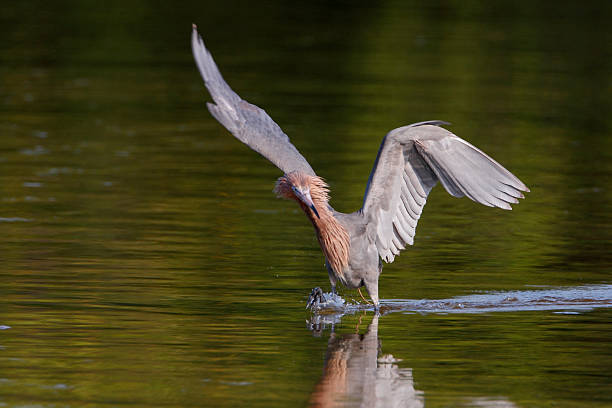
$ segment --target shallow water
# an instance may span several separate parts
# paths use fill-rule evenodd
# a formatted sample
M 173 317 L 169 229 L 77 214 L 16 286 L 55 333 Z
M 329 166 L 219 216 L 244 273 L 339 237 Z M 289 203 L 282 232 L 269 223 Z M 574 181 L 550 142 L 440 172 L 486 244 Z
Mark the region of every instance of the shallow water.
M 460 4 L 432 1 L 417 6 L 405 2 L 297 5 L 283 2 L 241 3 L 70 2 L 59 4 L 25 1 L 0 5 L 0 230 L 0 407 L 151 406 L 380 406 L 603 407 L 612 405 L 612 309 L 612 198 L 608 180 L 612 174 L 610 21 L 612 12 L 609 2 L 565 3 L 468 2 Z M 227 80 L 246 99 L 266 109 L 331 186 L 333 206 L 342 212 L 358 209 L 380 139 L 391 128 L 422 120 L 443 119 L 453 123 L 450 129 L 487 152 L 523 180 L 533 191 L 510 213 L 450 197 L 441 187 L 434 188 L 420 221 L 414 245 L 384 269 L 380 284 L 383 312 L 377 317 L 355 291 L 339 290 L 349 307 L 341 313 L 312 314 L 303 309 L 312 286 L 329 290 L 322 256 L 310 225 L 293 203 L 277 200 L 271 191 L 280 171 L 234 139 L 212 119 L 203 106 L 207 97 L 189 52 L 191 22 L 197 23 Z

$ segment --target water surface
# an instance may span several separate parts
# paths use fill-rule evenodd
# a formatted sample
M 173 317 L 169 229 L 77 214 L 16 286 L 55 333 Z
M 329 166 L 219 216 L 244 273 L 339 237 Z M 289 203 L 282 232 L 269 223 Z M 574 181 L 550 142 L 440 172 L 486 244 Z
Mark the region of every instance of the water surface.
M 612 318 L 610 289 L 612 265 L 611 134 L 611 9 L 609 2 L 428 2 L 422 5 L 390 1 L 299 5 L 281 2 L 188 2 L 161 4 L 146 1 L 49 3 L 29 0 L 0 5 L 0 266 L 0 405 L 11 407 L 243 406 L 264 407 L 347 405 L 386 406 L 604 407 L 612 405 Z M 533 191 L 510 213 L 450 197 L 441 187 L 434 188 L 420 221 L 414 245 L 384 269 L 379 288 L 387 310 L 378 318 L 364 305 L 341 315 L 313 316 L 303 308 L 312 286 L 328 287 L 324 262 L 310 225 L 293 203 L 277 200 L 271 191 L 280 171 L 231 137 L 205 110 L 206 94 L 190 54 L 189 35 L 195 21 L 228 81 L 246 99 L 266 109 L 331 186 L 333 207 L 343 212 L 358 209 L 379 142 L 387 130 L 416 121 L 440 119 L 453 123 L 451 130 L 484 150 L 522 179 Z M 340 292 L 350 305 L 360 301 L 356 291 Z

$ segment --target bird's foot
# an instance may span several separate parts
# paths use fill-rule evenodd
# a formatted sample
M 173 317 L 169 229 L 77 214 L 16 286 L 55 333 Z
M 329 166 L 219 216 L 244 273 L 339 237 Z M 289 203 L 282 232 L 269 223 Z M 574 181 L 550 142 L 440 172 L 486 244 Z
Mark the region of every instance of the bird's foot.
M 310 309 L 314 310 L 318 308 L 321 303 L 325 303 L 326 299 L 324 294 L 321 288 L 320 287 L 316 287 L 312 289 L 312 290 L 307 301 L 306 309 Z

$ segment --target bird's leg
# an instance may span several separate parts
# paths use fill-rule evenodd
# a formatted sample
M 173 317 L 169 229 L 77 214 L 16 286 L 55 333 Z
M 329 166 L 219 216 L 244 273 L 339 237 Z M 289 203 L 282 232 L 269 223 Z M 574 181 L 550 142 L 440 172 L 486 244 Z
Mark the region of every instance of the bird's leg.
M 367 304 L 371 304 L 371 302 L 366 299 L 363 295 L 360 289 L 360 286 L 358 289 L 358 292 L 360 296 Z
M 331 290 L 332 294 L 336 295 L 336 289 L 337 279 L 336 275 L 331 267 L 331 266 L 327 260 L 327 258 L 325 264 L 328 274 L 331 286 Z
M 375 310 L 379 312 L 379 307 L 378 286 L 378 280 L 376 276 L 374 279 L 370 280 L 365 280 L 364 282 L 367 290 L 374 304 Z

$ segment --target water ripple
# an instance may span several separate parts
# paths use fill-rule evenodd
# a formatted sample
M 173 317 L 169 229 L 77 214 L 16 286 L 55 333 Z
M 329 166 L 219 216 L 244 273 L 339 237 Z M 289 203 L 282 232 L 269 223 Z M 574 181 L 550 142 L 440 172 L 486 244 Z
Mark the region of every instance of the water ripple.
M 612 307 L 612 284 L 601 284 L 574 287 L 552 288 L 535 290 L 492 292 L 462 296 L 446 299 L 433 300 L 429 299 L 413 300 L 395 299 L 385 300 L 383 306 L 384 310 L 421 313 L 473 313 L 551 310 L 576 311 L 582 312 L 600 308 Z
M 534 290 L 510 291 L 495 291 L 455 297 L 446 299 L 387 299 L 381 300 L 381 310 L 383 314 L 395 312 L 430 314 L 506 312 L 547 310 L 565 314 L 577 314 L 590 311 L 597 308 L 607 308 L 612 307 L 612 284 L 599 284 L 574 287 L 554 287 Z M 371 305 L 345 303 L 339 296 L 325 293 L 325 302 L 315 305 L 315 315 L 341 315 L 353 313 L 360 310 L 372 310 Z
M 0 217 L 0 222 L 29 222 L 32 220 L 20 217 Z

